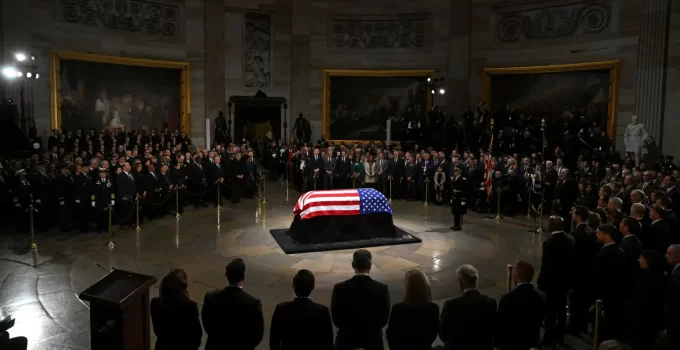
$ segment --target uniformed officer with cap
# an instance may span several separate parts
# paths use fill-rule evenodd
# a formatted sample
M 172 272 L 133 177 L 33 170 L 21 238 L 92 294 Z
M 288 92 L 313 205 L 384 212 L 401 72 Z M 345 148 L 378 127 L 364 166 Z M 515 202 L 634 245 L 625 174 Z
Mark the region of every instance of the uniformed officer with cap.
M 115 196 L 113 190 L 111 181 L 108 178 L 108 170 L 100 167 L 99 172 L 99 177 L 95 183 L 95 189 L 92 198 L 91 206 L 95 209 L 97 224 L 97 233 L 107 232 L 108 227 L 108 205 L 115 206 Z
M 469 188 L 469 184 L 465 177 L 462 176 L 462 169 L 457 166 L 454 169 L 454 178 L 451 186 L 452 190 L 451 203 L 451 212 L 454 217 L 454 225 L 451 229 L 455 231 L 462 230 L 462 216 L 467 213 L 466 201 L 468 196 Z

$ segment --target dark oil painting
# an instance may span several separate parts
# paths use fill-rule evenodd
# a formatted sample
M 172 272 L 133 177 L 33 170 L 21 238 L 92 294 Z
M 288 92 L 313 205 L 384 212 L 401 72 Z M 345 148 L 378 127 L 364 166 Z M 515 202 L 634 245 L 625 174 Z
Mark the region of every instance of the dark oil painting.
M 80 128 L 113 129 L 127 127 L 131 130 L 167 128 L 171 130 L 180 130 L 180 80 L 181 70 L 91 62 L 75 60 L 61 60 L 60 65 L 61 120 L 62 128 L 69 130 Z
M 500 110 L 510 106 L 518 113 L 537 118 L 546 118 L 546 123 L 553 124 L 571 117 L 578 119 L 585 119 L 587 123 L 594 122 L 601 126 L 606 125 L 609 105 L 610 75 L 609 69 L 600 70 L 570 71 L 552 73 L 491 75 L 491 100 L 494 110 Z
M 330 135 L 326 135 L 329 139 L 340 140 L 387 140 L 386 126 L 388 119 L 397 122 L 427 113 L 427 89 L 424 83 L 428 77 L 374 77 L 352 76 L 330 76 Z

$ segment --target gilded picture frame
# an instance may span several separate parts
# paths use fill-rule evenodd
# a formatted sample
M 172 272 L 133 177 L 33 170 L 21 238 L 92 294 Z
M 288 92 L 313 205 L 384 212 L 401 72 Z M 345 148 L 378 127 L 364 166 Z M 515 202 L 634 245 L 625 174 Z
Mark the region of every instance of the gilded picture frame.
M 50 54 L 50 77 L 51 119 L 52 129 L 56 129 L 61 130 L 62 121 L 61 116 L 61 99 L 60 85 L 61 77 L 60 72 L 61 60 L 83 61 L 88 62 L 144 67 L 157 68 L 176 69 L 180 70 L 180 90 L 179 94 L 180 98 L 180 128 L 189 135 L 191 134 L 191 106 L 190 65 L 188 62 L 176 61 L 169 61 L 137 58 L 133 58 L 67 51 L 53 50 Z
M 384 140 L 348 140 L 332 139 L 330 132 L 331 120 L 330 116 L 331 108 L 331 88 L 330 83 L 331 77 L 336 76 L 365 77 L 433 77 L 435 73 L 435 69 L 405 70 L 354 70 L 332 69 L 325 69 L 323 73 L 322 96 L 322 132 L 329 140 L 338 144 L 342 142 L 349 144 L 368 141 L 386 141 Z M 432 97 L 428 93 L 427 106 L 428 111 L 432 106 Z
M 616 130 L 618 99 L 618 87 L 620 68 L 620 60 L 605 61 L 567 64 L 539 66 L 514 67 L 504 68 L 487 68 L 483 70 L 482 81 L 482 97 L 487 106 L 493 106 L 491 93 L 492 75 L 533 74 L 556 73 L 596 70 L 609 70 L 609 95 L 607 121 L 607 134 L 614 142 L 616 135 Z

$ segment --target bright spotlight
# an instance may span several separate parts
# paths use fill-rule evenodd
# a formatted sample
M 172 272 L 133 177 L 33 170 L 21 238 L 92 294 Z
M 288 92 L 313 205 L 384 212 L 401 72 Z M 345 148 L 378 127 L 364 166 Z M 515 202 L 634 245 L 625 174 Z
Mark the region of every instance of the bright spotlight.
M 435 89 L 431 90 L 431 94 L 435 95 L 433 94 L 435 94 L 435 90 L 433 90 Z
M 427 82 L 431 82 L 431 78 L 429 76 L 427 79 Z
M 27 72 L 26 75 L 27 78 L 31 78 L 33 76 L 31 72 Z
M 15 56 L 16 60 L 21 62 L 22 61 L 26 60 L 27 57 L 26 56 L 24 53 L 16 53 Z
M 443 88 L 439 90 L 439 92 L 441 95 L 445 94 L 445 88 L 444 90 Z
M 35 75 L 35 79 L 38 79 L 40 76 L 40 74 L 36 73 Z
M 19 70 L 16 74 L 17 77 L 22 77 L 23 75 L 24 74 L 20 71 Z
M 35 56 L 31 56 L 31 60 L 35 60 Z
M 11 66 L 7 66 L 2 69 L 2 73 L 5 77 L 9 79 L 16 78 L 17 76 L 17 72 L 15 68 Z

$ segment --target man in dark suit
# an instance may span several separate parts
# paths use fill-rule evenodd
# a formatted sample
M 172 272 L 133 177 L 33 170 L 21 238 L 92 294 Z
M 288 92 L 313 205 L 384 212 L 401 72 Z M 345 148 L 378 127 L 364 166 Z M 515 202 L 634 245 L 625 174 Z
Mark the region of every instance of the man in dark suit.
M 642 252 L 642 245 L 637 236 L 640 233 L 641 227 L 640 223 L 635 218 L 627 217 L 619 224 L 619 231 L 624 235 L 619 245 L 626 255 L 626 263 L 625 263 L 627 271 L 626 279 L 627 291 L 631 292 L 640 273 L 639 261 L 638 261 Z
M 567 299 L 568 291 L 571 286 L 572 263 L 575 241 L 572 236 L 563 231 L 564 221 L 560 216 L 550 216 L 548 226 L 551 235 L 543 244 L 543 250 L 541 268 L 537 281 L 538 288 L 547 295 L 547 306 L 545 322 L 544 347 L 554 348 L 556 343 L 563 346 L 565 332 Z
M 391 305 L 388 288 L 385 284 L 375 281 L 368 276 L 371 268 L 372 255 L 368 250 L 360 249 L 353 253 L 352 266 L 356 275 L 350 279 L 335 285 L 333 289 L 331 303 L 331 313 L 333 322 L 338 329 L 335 347 L 338 350 L 353 350 L 359 348 L 363 348 L 367 350 L 383 350 L 382 328 L 387 324 Z
M 669 222 L 664 219 L 665 209 L 658 205 L 653 205 L 650 209 L 650 218 L 652 222 L 650 226 L 649 235 L 646 237 L 649 241 L 649 245 L 645 245 L 645 249 L 651 249 L 655 250 L 661 254 L 665 254 L 666 250 L 671 243 L 671 226 Z
M 136 184 L 132 174 L 131 173 L 131 166 L 129 162 L 123 162 L 122 172 L 117 176 L 116 183 L 117 197 L 119 200 L 120 208 L 119 217 L 125 220 L 120 223 L 121 228 L 132 228 L 136 218 L 134 203 L 137 190 Z
M 319 154 L 319 149 L 315 148 L 312 156 L 308 159 L 306 164 L 308 181 L 309 181 L 308 189 L 313 190 L 319 190 L 323 189 L 323 183 L 324 163 L 322 158 Z
M 346 155 L 346 151 L 343 150 L 338 158 L 337 157 L 336 164 L 335 172 L 334 174 L 335 178 L 333 182 L 334 184 L 334 188 L 339 189 L 345 189 L 347 186 L 347 179 L 349 178 L 350 170 L 350 164 L 349 160 Z
M 528 261 L 519 260 L 513 265 L 512 278 L 516 288 L 502 296 L 498 305 L 498 321 L 496 325 L 497 331 L 495 339 L 495 347 L 501 350 L 524 350 L 532 348 L 540 348 L 540 329 L 545 316 L 546 304 L 546 295 L 532 285 L 532 281 L 534 274 L 534 268 Z
M 595 234 L 586 222 L 590 213 L 586 207 L 582 206 L 576 206 L 572 212 L 572 219 L 575 223 L 575 228 L 570 234 L 574 239 L 573 261 L 572 288 L 570 311 L 569 332 L 577 336 L 586 331 L 588 321 L 587 317 L 589 308 L 593 305 L 592 289 L 593 277 L 592 268 L 597 254 L 600 248 Z
M 666 333 L 669 339 L 670 345 L 669 349 L 680 349 L 680 244 L 675 244 L 667 247 L 666 257 L 667 261 L 673 268 L 672 272 L 669 278 L 668 288 L 664 302 L 664 322 L 666 329 Z
M 601 224 L 597 230 L 597 236 L 598 240 L 603 246 L 596 258 L 595 267 L 595 298 L 603 301 L 603 306 L 605 315 L 604 320 L 604 326 L 601 331 L 603 340 L 612 339 L 620 339 L 625 331 L 624 302 L 627 295 L 625 292 L 626 288 L 626 253 L 615 243 L 621 241 L 621 233 L 611 224 Z
M 398 150 L 393 152 L 394 157 L 389 160 L 387 173 L 388 175 L 387 186 L 389 192 L 390 180 L 391 178 L 392 194 L 392 199 L 398 199 L 402 198 L 401 184 L 405 173 L 405 164 L 404 159 L 400 157 Z
M 281 303 L 277 305 L 272 317 L 269 342 L 271 350 L 333 350 L 333 329 L 329 310 L 326 306 L 313 302 L 309 297 L 315 286 L 315 279 L 313 273 L 307 270 L 299 270 L 293 279 L 293 288 L 296 296 L 294 300 Z
M 264 323 L 261 301 L 242 290 L 246 277 L 246 264 L 241 258 L 235 258 L 226 267 L 226 276 L 229 284 L 226 288 L 212 291 L 206 293 L 201 314 L 203 326 L 208 337 L 206 343 L 205 350 L 226 349 L 253 350 L 261 342 L 264 332 Z
M 445 344 L 446 349 L 487 350 L 493 350 L 493 336 L 495 331 L 496 317 L 496 301 L 492 298 L 481 294 L 477 289 L 479 277 L 477 269 L 471 265 L 463 265 L 457 269 L 456 274 L 462 295 L 446 301 L 442 309 L 439 332 L 439 337 Z

